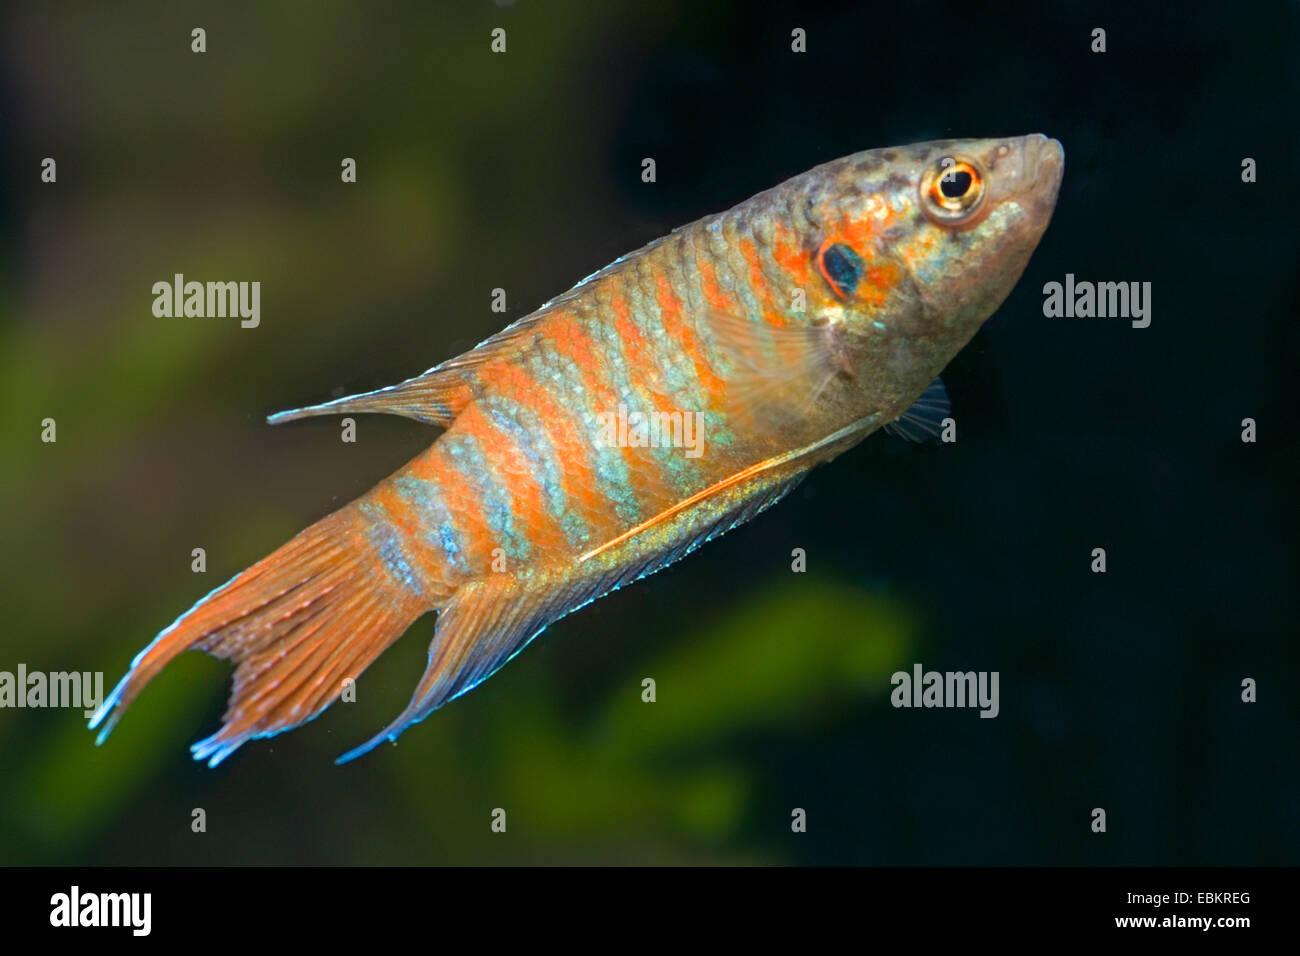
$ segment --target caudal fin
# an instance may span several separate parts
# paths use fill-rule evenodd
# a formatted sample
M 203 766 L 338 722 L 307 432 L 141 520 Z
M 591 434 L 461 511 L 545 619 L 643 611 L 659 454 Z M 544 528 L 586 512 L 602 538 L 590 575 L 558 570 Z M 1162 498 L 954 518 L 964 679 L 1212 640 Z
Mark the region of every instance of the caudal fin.
M 208 595 L 155 638 L 132 662 L 131 668 L 91 718 L 90 729 L 100 728 L 97 743 L 103 743 L 130 702 L 179 652 L 194 648 L 236 663 L 234 684 L 221 730 L 191 747 L 195 758 L 215 766 L 248 740 L 278 734 L 315 718 L 341 694 L 345 678 L 356 678 L 428 608 L 426 601 L 390 577 L 367 535 L 366 520 L 356 502 L 314 524 L 267 557 Z

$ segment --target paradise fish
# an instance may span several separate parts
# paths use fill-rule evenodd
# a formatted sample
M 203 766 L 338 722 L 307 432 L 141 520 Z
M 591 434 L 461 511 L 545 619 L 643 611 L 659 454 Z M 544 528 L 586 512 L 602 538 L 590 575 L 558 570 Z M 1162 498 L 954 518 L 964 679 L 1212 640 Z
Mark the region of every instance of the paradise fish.
M 806 473 L 884 426 L 917 440 L 936 431 L 949 406 L 937 375 L 1011 291 L 1049 222 L 1064 168 L 1058 141 L 1036 134 L 1017 138 L 942 141 L 859 153 L 821 165 L 720 214 L 708 216 L 616 261 L 472 350 L 396 386 L 270 416 L 272 424 L 322 414 L 371 412 L 401 415 L 446 429 L 431 446 L 400 470 L 205 597 L 149 643 L 90 721 L 102 742 L 133 698 L 177 653 L 194 648 L 235 662 L 234 685 L 222 728 L 191 750 L 214 767 L 248 740 L 277 734 L 315 718 L 421 615 L 438 611 L 427 667 L 408 706 L 386 729 L 339 760 L 362 755 L 486 679 L 555 620 L 616 588 L 671 564 L 708 539 L 741 524 L 785 495 Z

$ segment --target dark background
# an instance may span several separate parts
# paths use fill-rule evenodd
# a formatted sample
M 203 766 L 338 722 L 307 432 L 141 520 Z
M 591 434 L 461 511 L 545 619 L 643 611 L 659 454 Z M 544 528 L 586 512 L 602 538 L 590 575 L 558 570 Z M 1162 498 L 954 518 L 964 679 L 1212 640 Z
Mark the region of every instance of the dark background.
M 676 566 L 562 620 L 492 680 L 371 756 L 339 769 L 331 761 L 400 711 L 422 670 L 433 618 L 423 620 L 360 680 L 358 697 L 290 735 L 250 744 L 215 772 L 189 761 L 186 745 L 216 729 L 229 686 L 226 664 L 187 654 L 142 694 L 106 746 L 97 750 L 78 710 L 0 710 L 0 863 L 724 862 L 878 864 L 1241 864 L 1298 863 L 1294 423 L 1282 410 L 1297 355 L 1297 5 L 1004 4 L 516 3 L 12 5 L 4 14 L 0 118 L 0 430 L 4 439 L 3 670 L 104 670 L 107 691 L 146 641 L 198 597 L 413 457 L 435 434 L 410 421 L 361 417 L 357 445 L 340 444 L 334 419 L 271 429 L 265 413 L 398 381 L 468 347 L 505 323 L 488 309 L 491 288 L 506 287 L 513 320 L 622 253 L 823 161 L 862 149 L 944 137 L 1047 133 L 1064 143 L 1067 167 L 1055 217 L 1019 286 L 945 374 L 960 429 L 956 445 L 918 447 L 878 435 L 815 474 L 784 504 Z M 913 665 L 1001 672 L 1001 715 L 889 707 L 889 674 Z M 242 330 L 236 320 L 153 318 L 151 285 L 178 272 L 199 280 L 261 280 L 262 327 Z M 1042 317 L 1042 286 L 1070 272 L 1083 280 L 1152 282 L 1152 324 Z M 508 54 L 488 52 L 494 26 L 507 28 Z M 342 157 L 358 159 L 358 183 L 339 182 Z M 38 181 L 43 157 L 57 158 L 58 184 Z M 507 835 L 488 830 L 493 807 L 509 812 Z M 44 417 L 58 419 L 58 444 L 38 440 Z M 644 676 L 657 678 L 658 703 L 639 702 Z M 206 28 L 208 53 L 190 53 L 192 27 Z M 207 548 L 207 574 L 190 572 L 190 550 Z M 790 573 L 793 547 L 808 550 L 808 573 Z M 1089 572 L 1092 548 L 1107 549 L 1107 574 Z M 1259 702 L 1240 702 L 1242 678 L 1259 681 Z M 1090 832 L 1092 807 L 1107 809 L 1108 833 Z M 1242 418 L 1258 420 L 1259 442 L 1240 442 Z M 790 833 L 793 807 L 808 811 L 808 833 Z M 657 159 L 658 183 L 640 182 L 644 156 Z M 807 30 L 808 53 L 790 52 L 792 28 Z M 1245 156 L 1258 160 L 1258 183 L 1240 181 Z M 1107 29 L 1107 53 L 1089 52 L 1096 26 Z M 207 811 L 207 833 L 190 832 L 193 808 Z

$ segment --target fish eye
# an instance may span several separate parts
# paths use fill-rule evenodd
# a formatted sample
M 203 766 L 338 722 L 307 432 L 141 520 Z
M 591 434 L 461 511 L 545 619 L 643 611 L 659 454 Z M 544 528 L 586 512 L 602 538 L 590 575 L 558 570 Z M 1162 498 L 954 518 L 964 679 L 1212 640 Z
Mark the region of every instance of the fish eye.
M 964 170 L 953 173 L 947 173 L 940 177 L 940 184 L 939 188 L 944 197 L 951 199 L 959 199 L 967 193 L 973 183 L 973 179 L 970 173 Z
M 860 279 L 862 270 L 862 260 L 856 251 L 846 244 L 829 240 L 823 244 L 818 257 L 818 263 L 823 276 L 841 297 L 848 297 L 855 289 Z
M 949 156 L 940 159 L 928 169 L 922 179 L 920 190 L 922 205 L 927 214 L 938 222 L 953 223 L 968 219 L 979 207 L 984 194 L 984 177 L 974 162 Z

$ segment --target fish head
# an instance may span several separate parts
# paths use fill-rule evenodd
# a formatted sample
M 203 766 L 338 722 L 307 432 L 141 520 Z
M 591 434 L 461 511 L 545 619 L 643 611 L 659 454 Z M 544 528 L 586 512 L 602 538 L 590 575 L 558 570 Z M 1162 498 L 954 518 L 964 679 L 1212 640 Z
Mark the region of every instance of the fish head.
M 881 250 L 905 268 L 917 299 L 926 307 L 922 319 L 939 319 L 946 328 L 969 329 L 970 334 L 1000 305 L 1018 280 L 1051 219 L 1063 174 L 1064 152 L 1059 142 L 1038 133 L 1016 138 L 944 141 L 913 147 L 902 167 L 907 186 L 890 200 L 908 203 L 908 224 Z
M 1005 138 L 948 140 L 863 152 L 828 165 L 813 205 L 816 231 L 813 258 L 824 284 L 824 314 L 836 320 L 860 345 L 861 358 L 897 383 L 898 401 L 909 401 L 934 378 L 1004 300 L 1020 276 L 1051 219 L 1063 172 L 1064 152 L 1060 143 L 1041 134 Z

